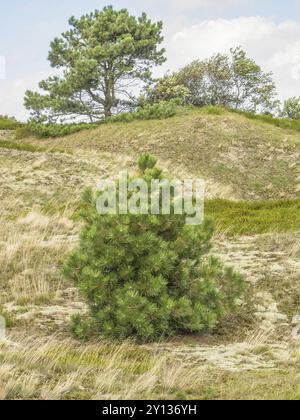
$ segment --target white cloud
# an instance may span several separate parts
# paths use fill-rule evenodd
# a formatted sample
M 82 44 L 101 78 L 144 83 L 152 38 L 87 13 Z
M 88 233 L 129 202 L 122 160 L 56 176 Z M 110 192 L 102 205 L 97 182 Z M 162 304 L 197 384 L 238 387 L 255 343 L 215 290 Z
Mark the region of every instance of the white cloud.
M 0 115 L 4 115 L 15 116 L 19 119 L 23 120 L 27 118 L 27 114 L 25 109 L 23 108 L 24 96 L 26 89 L 33 87 L 29 80 L 24 79 L 24 80 L 19 79 L 11 81 L 6 80 L 0 81 Z
M 300 95 L 300 23 L 292 21 L 287 21 L 280 23 L 276 23 L 271 19 L 259 17 L 242 17 L 233 19 L 206 20 L 190 26 L 186 24 L 182 29 L 167 28 L 166 46 L 168 54 L 168 60 L 167 67 L 172 70 L 176 69 L 196 59 L 204 59 L 217 52 L 228 52 L 231 47 L 240 45 L 247 51 L 248 55 L 252 57 L 267 71 L 273 71 L 280 95 L 282 99 L 296 95 Z
M 6 78 L 6 61 L 5 57 L 1 56 L 0 57 L 0 80 L 5 80 Z
M 248 3 L 253 1 L 249 0 L 172 0 L 172 7 L 179 11 L 189 11 L 198 10 L 202 8 L 213 10 L 215 11 L 217 9 L 218 11 L 227 9 Z
M 29 78 L 20 79 L 22 78 L 12 79 L 0 80 L 0 115 L 5 115 L 14 116 L 20 120 L 26 120 L 29 114 L 23 105 L 26 90 L 31 90 L 38 91 L 38 82 L 54 73 L 52 69 L 51 70 L 39 72 L 28 77 Z

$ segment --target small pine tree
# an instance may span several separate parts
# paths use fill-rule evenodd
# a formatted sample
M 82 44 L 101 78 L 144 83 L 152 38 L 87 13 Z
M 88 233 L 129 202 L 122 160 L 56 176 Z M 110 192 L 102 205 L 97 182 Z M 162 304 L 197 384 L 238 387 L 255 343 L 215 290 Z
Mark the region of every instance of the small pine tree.
M 241 295 L 244 285 L 242 277 L 231 269 L 224 267 L 218 259 L 208 256 L 210 250 L 213 231 L 212 223 L 207 218 L 201 226 L 189 226 L 185 224 L 185 215 L 155 215 L 113 214 L 99 215 L 96 208 L 96 198 L 90 189 L 84 192 L 81 216 L 85 223 L 81 235 L 79 249 L 68 257 L 64 266 L 64 274 L 68 279 L 72 279 L 88 302 L 90 313 L 88 320 L 73 319 L 72 331 L 87 333 L 87 328 L 92 328 L 105 337 L 112 338 L 135 337 L 143 341 L 154 340 L 177 333 L 195 333 L 215 328 L 221 319 L 236 308 L 236 299 Z M 156 167 L 156 158 L 145 154 L 139 160 L 140 176 L 150 184 L 152 179 L 163 179 L 162 171 Z

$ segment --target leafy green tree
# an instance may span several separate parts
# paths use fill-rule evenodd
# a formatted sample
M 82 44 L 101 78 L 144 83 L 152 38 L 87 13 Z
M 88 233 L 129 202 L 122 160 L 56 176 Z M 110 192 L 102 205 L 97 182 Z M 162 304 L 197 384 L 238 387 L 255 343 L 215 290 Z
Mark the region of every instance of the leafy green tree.
M 297 120 L 300 119 L 300 97 L 294 97 L 285 101 L 284 104 L 282 112 L 282 116 L 286 118 Z
M 276 92 L 276 86 L 272 79 L 272 73 L 267 73 L 263 72 L 260 66 L 253 60 L 247 57 L 246 52 L 239 47 L 231 50 L 231 70 L 233 82 L 232 103 L 232 107 L 236 109 L 240 109 L 248 111 L 267 113 L 277 109 L 279 105 Z
M 251 59 L 247 57 L 245 52 L 240 47 L 230 50 L 230 54 L 217 54 L 209 59 L 203 61 L 197 60 L 193 62 L 171 76 L 177 82 L 178 86 L 184 86 L 189 90 L 190 94 L 188 101 L 195 106 L 206 106 L 210 105 L 223 106 L 230 108 L 262 113 L 271 112 L 277 109 L 279 104 L 276 94 L 276 88 L 272 78 L 272 74 L 263 72 L 261 68 Z
M 84 222 L 79 249 L 69 256 L 64 266 L 64 273 L 67 278 L 73 280 L 87 301 L 90 309 L 89 318 L 73 317 L 72 330 L 81 337 L 87 337 L 91 329 L 104 337 L 115 338 L 136 337 L 143 341 L 154 340 L 177 333 L 194 333 L 215 328 L 223 317 L 235 310 L 237 297 L 241 296 L 244 286 L 243 278 L 230 268 L 224 267 L 219 260 L 209 255 L 213 230 L 212 223 L 208 219 L 200 226 L 189 226 L 185 224 L 185 215 L 175 215 L 173 210 L 170 215 L 130 214 L 108 214 L 100 216 L 96 209 L 97 197 L 88 189 L 83 196 L 82 217 Z M 153 179 L 164 179 L 162 172 L 156 165 L 156 159 L 149 155 L 143 155 L 139 160 L 140 177 L 150 186 Z M 151 200 L 147 197 L 148 208 Z M 174 209 L 174 200 L 170 208 Z
M 179 84 L 186 87 L 190 93 L 189 100 L 190 104 L 197 106 L 203 106 L 208 104 L 207 92 L 207 83 L 205 79 L 206 69 L 205 61 L 196 60 L 191 63 L 183 68 L 178 72 L 174 74 L 174 76 Z
M 230 102 L 232 93 L 232 77 L 230 65 L 228 56 L 219 54 L 213 56 L 210 60 L 208 60 L 204 63 L 205 71 L 204 77 L 205 87 L 204 97 L 205 99 L 205 104 L 210 105 L 216 106 L 221 105 L 227 106 Z
M 144 12 L 138 19 L 130 15 L 126 9 L 117 11 L 110 6 L 100 11 L 95 11 L 76 20 L 73 16 L 69 21 L 70 29 L 52 42 L 48 58 L 52 67 L 59 69 L 62 76 L 55 76 L 40 82 L 40 88 L 46 93 L 43 95 L 36 92 L 27 91 L 25 98 L 25 107 L 31 111 L 32 118 L 36 120 L 54 122 L 71 118 L 82 117 L 95 121 L 112 115 L 114 111 L 122 109 L 122 104 L 131 98 L 132 88 L 139 82 L 148 81 L 151 75 L 151 68 L 155 65 L 161 65 L 165 60 L 165 50 L 158 47 L 163 41 L 162 34 L 162 22 L 152 23 Z
M 176 75 L 166 76 L 158 80 L 155 85 L 147 88 L 145 97 L 141 96 L 140 100 L 143 104 L 144 101 L 152 103 L 164 102 L 173 101 L 181 105 L 188 103 L 190 94 L 190 92 L 188 88 L 178 82 Z

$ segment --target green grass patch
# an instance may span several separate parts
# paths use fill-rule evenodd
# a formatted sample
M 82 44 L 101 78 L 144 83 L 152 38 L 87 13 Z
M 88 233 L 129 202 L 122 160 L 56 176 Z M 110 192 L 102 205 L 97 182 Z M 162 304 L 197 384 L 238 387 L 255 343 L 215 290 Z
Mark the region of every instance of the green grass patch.
M 224 107 L 218 106 L 205 106 L 200 108 L 202 114 L 211 115 L 222 115 L 229 111 Z
M 21 143 L 17 143 L 10 141 L 0 141 L 0 148 L 10 149 L 14 150 L 32 152 L 42 152 L 46 150 L 42 148 L 34 145 Z
M 242 115 L 248 119 L 261 121 L 272 125 L 284 129 L 292 130 L 300 132 L 300 120 L 295 120 L 284 118 L 274 118 L 273 116 L 269 115 L 260 115 L 249 112 L 242 111 L 238 110 L 235 110 L 231 112 L 233 112 Z
M 206 201 L 206 215 L 214 219 L 217 233 L 224 232 L 229 236 L 242 235 L 248 235 L 268 233 L 282 233 L 300 230 L 300 199 L 294 200 L 287 200 L 248 202 L 248 201 L 235 202 L 226 200 L 217 199 Z
M 300 397 L 300 386 L 298 372 L 297 373 L 298 365 L 297 362 L 294 366 L 286 367 L 279 369 L 272 369 L 254 370 L 241 373 L 241 372 L 226 373 L 221 371 L 217 377 L 217 370 L 212 371 L 215 381 L 212 385 L 214 391 L 209 399 L 228 400 L 278 400 L 299 401 Z M 203 398 L 201 394 L 199 398 Z
M 12 315 L 7 313 L 0 305 L 0 316 L 4 318 L 5 320 L 5 327 L 8 328 L 8 329 L 13 327 L 14 325 L 14 319 Z
M 59 149 L 48 149 L 30 144 L 24 143 L 18 143 L 11 141 L 2 141 L 1 139 L 0 144 L 0 148 L 22 151 L 34 153 L 38 152 L 59 153 L 64 153 L 64 151 Z
M 15 118 L 11 118 L 6 116 L 0 116 L 0 130 L 13 130 L 21 126 L 21 122 L 20 124 Z

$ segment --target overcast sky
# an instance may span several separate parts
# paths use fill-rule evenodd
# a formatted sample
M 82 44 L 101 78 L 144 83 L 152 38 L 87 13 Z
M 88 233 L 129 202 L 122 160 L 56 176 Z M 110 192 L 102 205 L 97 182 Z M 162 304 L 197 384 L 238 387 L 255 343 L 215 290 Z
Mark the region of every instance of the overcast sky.
M 95 9 L 99 9 L 108 4 L 113 4 L 116 8 L 127 7 L 132 14 L 138 15 L 145 10 L 153 20 L 164 20 L 165 46 L 167 50 L 168 61 L 159 72 L 176 69 L 196 58 L 204 59 L 217 52 L 228 51 L 230 47 L 240 45 L 267 71 L 273 71 L 281 99 L 300 95 L 300 0 L 150 0 L 146 1 L 128 0 L 117 1 L 81 0 L 10 0 L 1 3 L 0 46 L 0 114 L 14 115 L 21 119 L 25 119 L 27 114 L 23 106 L 24 91 L 28 89 L 36 89 L 39 81 L 49 75 L 52 71 L 47 60 L 50 41 L 68 28 L 67 19 L 73 15 L 77 17 Z M 4 58 L 6 62 L 6 78 L 3 73 Z

